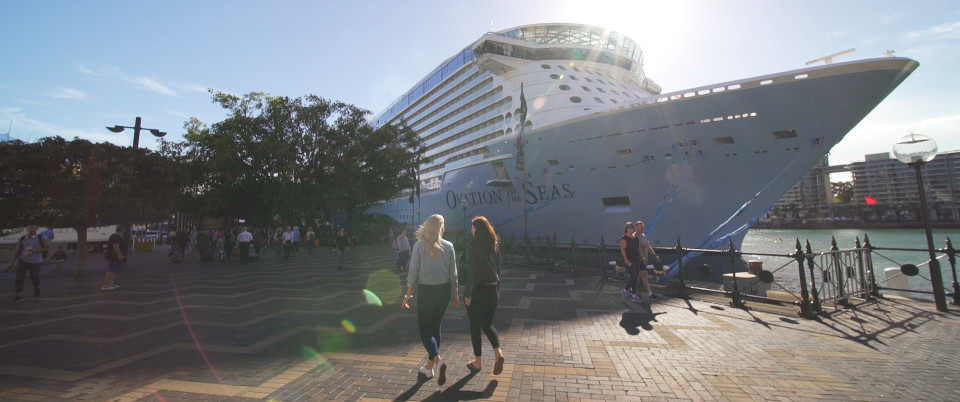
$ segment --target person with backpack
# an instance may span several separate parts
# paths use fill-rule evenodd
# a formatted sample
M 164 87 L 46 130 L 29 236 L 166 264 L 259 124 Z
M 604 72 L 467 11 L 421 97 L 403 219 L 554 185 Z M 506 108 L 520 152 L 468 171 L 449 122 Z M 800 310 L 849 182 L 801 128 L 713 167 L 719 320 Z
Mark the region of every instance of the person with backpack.
M 31 281 L 33 285 L 35 298 L 40 296 L 40 277 L 39 273 L 43 258 L 43 253 L 49 252 L 50 244 L 48 240 L 37 234 L 38 225 L 28 225 L 26 235 L 20 238 L 13 252 L 13 258 L 6 271 L 11 271 L 16 267 L 15 297 L 12 301 L 16 303 L 24 300 L 22 296 L 24 282 L 26 274 L 29 271 Z

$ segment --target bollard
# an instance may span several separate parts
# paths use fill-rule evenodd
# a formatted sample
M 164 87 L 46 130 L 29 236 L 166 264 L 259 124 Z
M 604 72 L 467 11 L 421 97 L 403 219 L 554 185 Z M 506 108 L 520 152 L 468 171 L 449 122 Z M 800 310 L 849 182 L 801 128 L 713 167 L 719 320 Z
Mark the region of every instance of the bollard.
M 903 275 L 900 267 L 891 267 L 883 269 L 887 283 L 887 296 L 894 296 L 906 298 L 909 298 L 911 292 L 904 290 L 898 290 L 901 289 L 910 289 L 909 281 L 907 276 Z

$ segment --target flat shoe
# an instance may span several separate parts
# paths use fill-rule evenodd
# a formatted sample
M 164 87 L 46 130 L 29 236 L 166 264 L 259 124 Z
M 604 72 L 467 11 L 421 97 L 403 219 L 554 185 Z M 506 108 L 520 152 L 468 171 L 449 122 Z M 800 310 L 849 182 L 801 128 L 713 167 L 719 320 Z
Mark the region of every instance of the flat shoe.
M 432 369 L 426 369 L 425 366 L 421 366 L 419 370 L 420 374 L 424 375 L 427 379 L 433 378 L 434 374 Z
M 466 365 L 466 367 L 470 370 L 474 372 L 478 372 L 481 371 L 481 368 L 477 367 L 472 363 L 474 362 L 468 362 Z
M 493 372 L 494 375 L 498 375 L 502 373 L 505 359 L 503 358 L 505 357 L 498 357 L 496 360 L 494 367 Z
M 437 366 L 439 372 L 438 377 L 438 385 L 441 386 L 445 384 L 446 380 L 446 363 L 441 360 L 438 364 L 438 368 Z

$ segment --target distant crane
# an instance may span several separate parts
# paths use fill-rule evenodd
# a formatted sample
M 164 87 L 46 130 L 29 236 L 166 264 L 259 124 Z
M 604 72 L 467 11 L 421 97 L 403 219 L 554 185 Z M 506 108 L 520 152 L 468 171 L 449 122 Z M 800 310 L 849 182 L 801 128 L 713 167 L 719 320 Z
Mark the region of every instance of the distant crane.
M 8 129 L 7 133 L 0 135 L 0 140 L 5 141 L 9 141 L 13 139 L 10 135 L 12 130 L 12 121 L 11 119 Z
M 833 58 L 841 56 L 855 52 L 855 47 L 847 50 L 816 59 L 805 63 L 806 65 L 810 65 L 815 64 L 819 62 L 824 62 L 825 66 L 833 63 Z

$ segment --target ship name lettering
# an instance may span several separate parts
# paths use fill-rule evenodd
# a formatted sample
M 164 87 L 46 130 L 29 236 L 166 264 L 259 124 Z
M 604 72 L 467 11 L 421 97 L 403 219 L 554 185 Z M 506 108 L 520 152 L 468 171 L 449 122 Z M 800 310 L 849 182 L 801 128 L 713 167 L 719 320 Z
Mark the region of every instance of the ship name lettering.
M 527 204 L 536 204 L 536 202 L 553 200 L 561 198 L 572 198 L 574 194 L 570 187 L 570 183 L 564 183 L 560 185 L 544 186 L 534 186 L 532 182 L 524 182 L 524 191 L 526 194 L 526 200 Z

